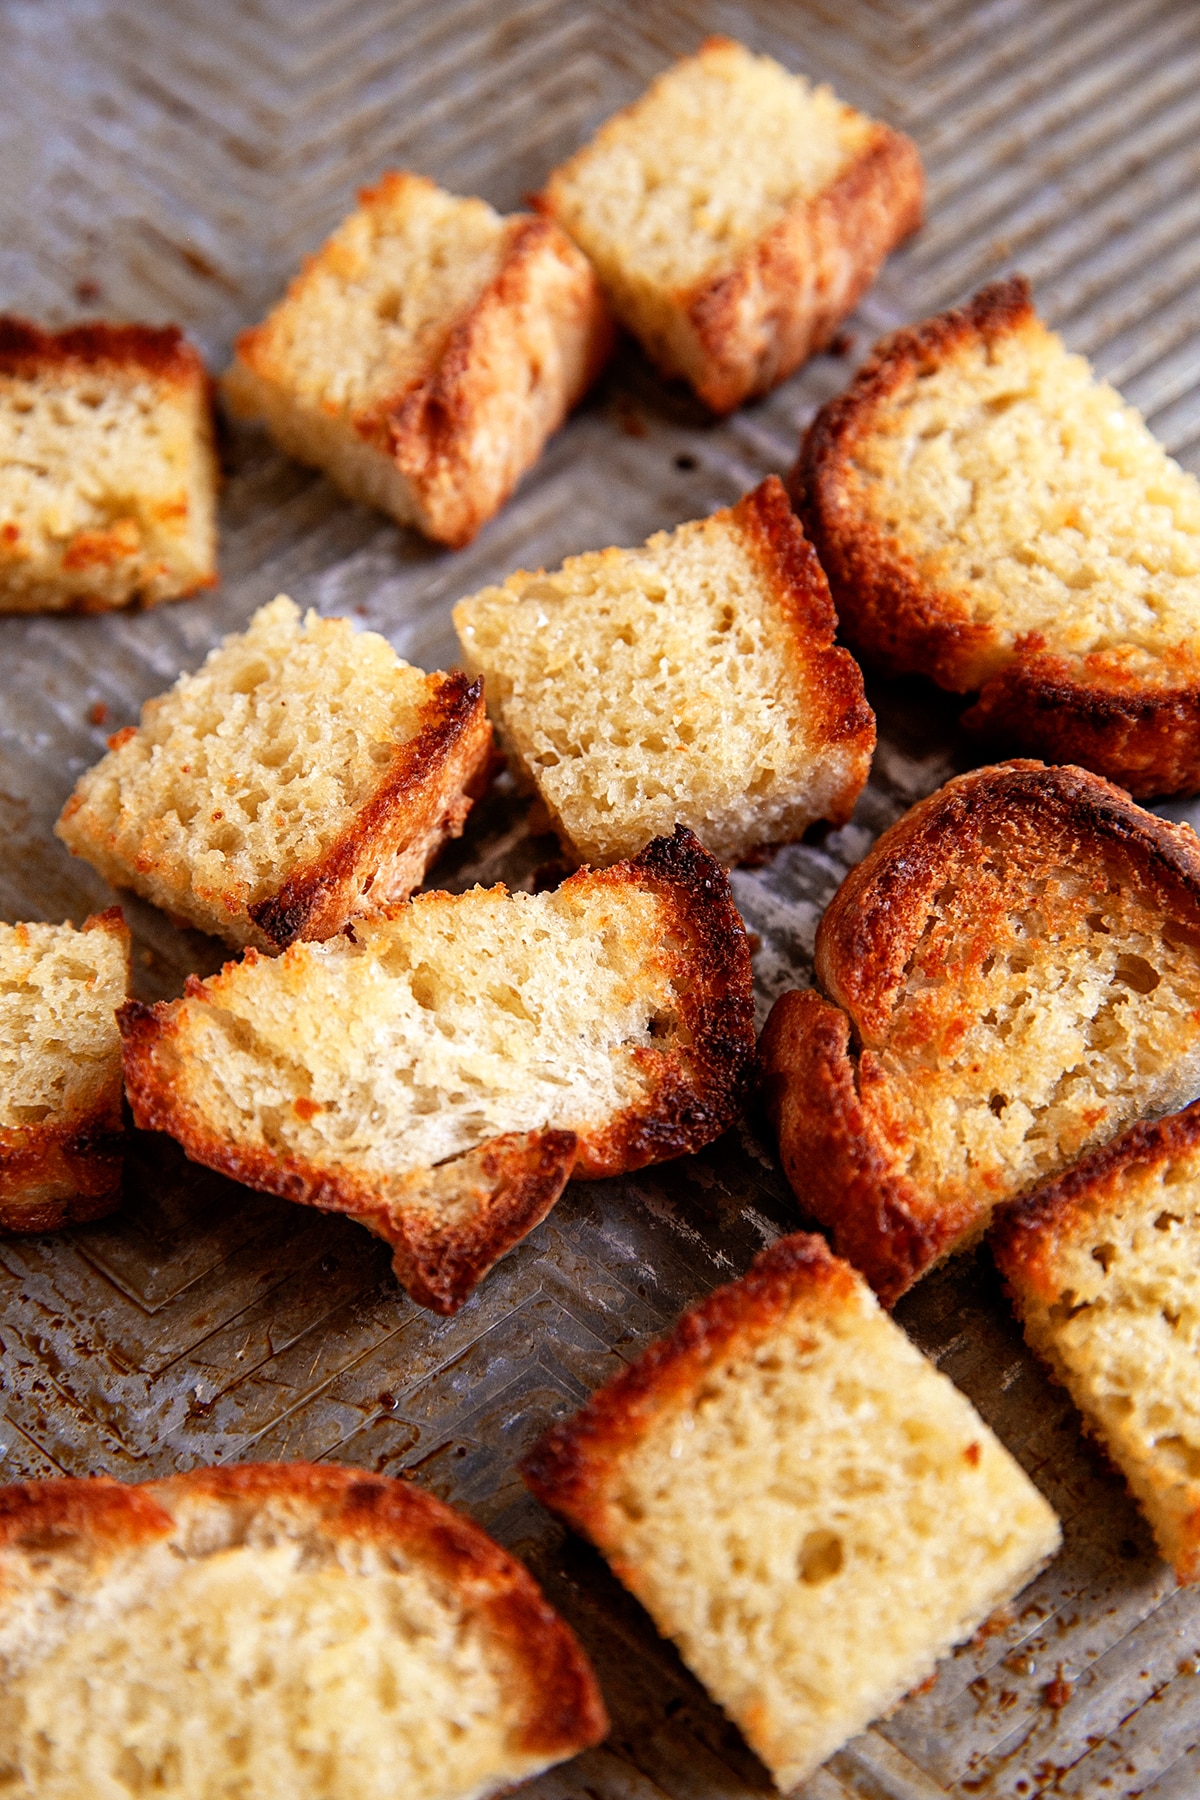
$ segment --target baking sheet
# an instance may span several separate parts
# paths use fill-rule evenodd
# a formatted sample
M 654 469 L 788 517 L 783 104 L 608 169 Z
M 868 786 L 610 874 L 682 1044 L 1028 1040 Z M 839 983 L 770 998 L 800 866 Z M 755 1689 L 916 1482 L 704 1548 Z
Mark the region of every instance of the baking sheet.
M 219 591 L 142 617 L 0 620 L 0 915 L 77 920 L 111 896 L 50 834 L 61 803 L 109 734 L 276 591 L 385 632 L 401 654 L 429 668 L 453 659 L 450 605 L 485 582 L 706 513 L 792 461 L 799 431 L 881 330 L 955 302 L 984 280 L 1018 266 L 1033 276 L 1041 310 L 1145 411 L 1172 452 L 1200 471 L 1200 8 L 1186 0 L 827 0 L 746 4 L 336 0 L 11 1 L 0 7 L 0 306 L 54 322 L 103 315 L 180 321 L 219 369 L 236 330 L 256 318 L 382 167 L 409 165 L 509 210 L 606 115 L 707 31 L 724 30 L 816 76 L 918 138 L 930 177 L 930 224 L 889 266 L 851 325 L 853 349 L 816 360 L 767 401 L 717 425 L 627 349 L 503 514 L 464 552 L 439 551 L 361 508 L 245 430 L 228 441 Z M 451 1321 L 416 1309 L 389 1277 L 386 1249 L 354 1225 L 255 1194 L 187 1164 L 166 1139 L 135 1138 L 123 1213 L 68 1235 L 0 1243 L 0 1475 L 103 1472 L 138 1479 L 213 1461 L 322 1456 L 415 1479 L 464 1508 L 528 1561 L 594 1654 L 616 1726 L 609 1744 L 531 1786 L 538 1800 L 733 1800 L 770 1791 L 765 1774 L 593 1553 L 561 1532 L 522 1490 L 513 1465 L 539 1432 L 768 1241 L 799 1219 L 755 1120 L 702 1155 L 625 1181 L 572 1185 L 553 1213 Z M 845 1749 L 803 1790 L 809 1799 L 1134 1794 L 1172 1800 L 1200 1794 L 1200 1597 L 1177 1591 L 1130 1502 L 1024 1347 L 985 1256 L 931 1276 L 898 1309 L 901 1322 L 976 1403 L 1063 1515 L 1066 1548 L 1002 1627 L 945 1663 L 935 1684 Z M 902 809 L 972 759 L 946 702 L 915 683 L 870 687 L 882 731 L 875 772 L 852 825 L 733 879 L 758 951 L 759 1002 L 807 978 L 815 923 L 844 872 Z M 524 879 L 554 852 L 503 793 L 481 806 L 438 880 Z M 218 946 L 127 899 L 141 996 L 163 998 L 222 960 Z

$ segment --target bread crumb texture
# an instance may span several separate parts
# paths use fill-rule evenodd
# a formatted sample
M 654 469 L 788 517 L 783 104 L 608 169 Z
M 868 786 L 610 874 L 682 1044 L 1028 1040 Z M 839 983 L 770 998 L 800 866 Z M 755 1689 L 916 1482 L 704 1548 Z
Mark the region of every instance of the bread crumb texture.
M 798 1234 L 761 1253 L 746 1276 L 686 1312 L 675 1331 L 600 1392 L 576 1418 L 552 1429 L 524 1466 L 532 1491 L 591 1538 L 747 1738 L 785 1792 L 806 1778 L 835 1750 L 930 1674 L 939 1658 L 1028 1582 L 1060 1545 L 1053 1511 L 961 1394 L 918 1353 L 850 1268 L 830 1255 L 822 1239 Z
M 620 317 L 669 373 L 686 375 L 715 409 L 726 410 L 775 383 L 823 343 L 869 285 L 888 250 L 920 222 L 923 187 L 919 160 L 911 142 L 845 105 L 831 92 L 726 38 L 712 38 L 657 79 L 641 99 L 608 121 L 590 143 L 552 174 L 539 201 L 592 259 Z
M 216 583 L 216 474 L 207 376 L 199 356 L 174 327 L 88 325 L 51 335 L 22 319 L 0 316 L 0 612 L 103 611 L 136 601 L 148 606 Z
M 721 861 L 734 862 L 765 844 L 795 840 L 818 818 L 844 824 L 867 777 L 876 734 L 856 663 L 833 644 L 836 622 L 825 578 L 776 478 L 770 478 L 736 506 L 652 537 L 642 549 L 605 551 L 571 558 L 557 572 L 520 573 L 459 603 L 454 614 L 466 667 L 484 676 L 488 700 L 506 748 L 545 802 L 567 849 L 600 865 L 633 854 L 683 821 Z
M 454 197 L 416 174 L 391 172 L 359 196 L 359 205 L 309 263 L 265 322 L 240 336 L 224 390 L 235 413 L 262 417 L 284 450 L 327 471 L 345 491 L 446 543 L 465 543 L 500 505 L 596 373 L 611 341 L 607 311 L 587 261 L 551 223 L 524 215 L 501 216 L 481 199 Z
M 1088 762 L 1144 794 L 1200 781 L 1200 725 L 1194 717 L 1200 665 L 1200 483 L 1165 453 L 1134 409 L 1036 317 L 1026 281 L 1017 277 L 981 292 L 969 306 L 885 338 L 846 394 L 828 405 L 810 428 L 798 473 L 808 521 L 852 643 L 894 672 L 924 672 L 955 692 L 984 688 L 984 714 L 976 719 L 1039 749 L 1029 734 L 1050 728 L 1040 714 L 1068 704 L 1086 750 L 1062 737 L 1045 754 Z M 1137 714 L 1120 712 L 1121 696 L 1150 707 L 1184 688 L 1192 699 L 1187 746 L 1158 742 L 1157 761 L 1136 740 Z M 1105 706 L 1112 712 L 1107 749 L 1101 728 Z
M 83 928 L 36 923 L 0 925 L 0 1229 L 40 1231 L 104 1214 L 118 1204 L 123 1144 L 121 1046 L 115 1011 L 127 998 L 129 978 L 129 934 L 118 909 L 88 919 Z
M 112 1482 L 49 1482 L 0 1490 L 0 1669 L 0 1786 L 18 1800 L 126 1800 L 144 1796 L 197 1800 L 481 1800 L 594 1742 L 607 1726 L 588 1663 L 527 1574 L 474 1526 L 422 1491 L 347 1470 L 301 1465 L 197 1472 L 128 1489 Z
M 907 814 L 850 875 L 821 920 L 815 966 L 826 995 L 792 993 L 778 1002 L 762 1044 L 768 1103 L 795 1190 L 889 1303 L 934 1260 L 978 1238 L 994 1208 L 1060 1171 L 1134 1121 L 1180 1107 L 1200 1090 L 1200 846 L 1189 828 L 1169 825 L 1085 771 L 1015 762 L 961 776 Z
M 131 887 L 175 916 L 234 944 L 270 949 L 299 936 L 330 936 L 353 917 L 405 900 L 447 837 L 458 835 L 489 760 L 491 737 L 480 692 L 461 676 L 424 673 L 399 659 L 382 636 L 309 612 L 303 620 L 293 601 L 282 595 L 256 613 L 244 633 L 228 636 L 197 671 L 145 706 L 140 727 L 118 732 L 103 760 L 81 778 L 57 826 L 59 837 L 116 885 Z
M 1138 1125 L 1063 1177 L 1034 1193 L 997 1226 L 992 1245 L 1023 1320 L 1027 1339 L 1070 1392 L 1089 1427 L 1125 1475 L 1154 1532 L 1159 1549 L 1183 1583 L 1200 1579 L 1200 1315 L 1195 1272 L 1200 1263 L 1200 1104 L 1153 1124 Z
M 365 922 L 327 943 L 298 943 L 276 960 L 249 955 L 169 1006 L 125 1008 L 126 1079 L 138 1124 L 173 1132 L 193 1157 L 270 1191 L 355 1213 L 399 1247 L 398 1273 L 411 1284 L 412 1234 L 445 1233 L 440 1262 L 460 1254 L 463 1232 L 481 1232 L 491 1249 L 465 1289 L 442 1290 L 441 1300 L 458 1305 L 480 1272 L 549 1209 L 570 1174 L 613 1174 L 698 1147 L 733 1122 L 754 1050 L 749 951 L 723 873 L 685 833 L 620 869 L 573 877 L 556 892 L 533 895 L 496 889 L 422 896 L 390 919 Z M 453 1185 L 458 1162 L 524 1136 L 556 1161 L 552 1183 L 521 1228 L 483 1225 L 515 1177 L 498 1166 L 492 1193 Z

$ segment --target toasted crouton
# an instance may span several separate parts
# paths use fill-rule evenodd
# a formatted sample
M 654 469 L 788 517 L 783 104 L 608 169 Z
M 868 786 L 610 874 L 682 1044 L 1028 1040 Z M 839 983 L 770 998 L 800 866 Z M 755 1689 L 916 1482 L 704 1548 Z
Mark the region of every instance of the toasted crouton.
M 124 1147 L 120 1037 L 115 1012 L 129 994 L 130 938 L 119 908 L 88 918 L 83 927 L 34 923 L 0 925 L 0 1231 L 39 1232 L 102 1217 L 119 1205 Z
M 467 669 L 484 674 L 489 704 L 519 771 L 536 787 L 567 850 L 598 865 L 637 853 L 647 842 L 685 822 L 720 860 L 733 863 L 763 846 L 797 839 L 817 819 L 847 821 L 869 772 L 876 731 L 857 664 L 833 643 L 837 624 L 823 573 L 774 476 L 734 507 L 652 537 L 644 547 L 573 557 L 557 573 L 521 573 L 458 604 L 454 616 Z
M 95 323 L 51 335 L 22 319 L 0 316 L 0 612 L 104 611 L 136 601 L 148 606 L 216 583 L 216 468 L 208 378 L 200 358 L 177 329 Z
M 836 1249 L 864 1272 L 887 1305 L 933 1263 L 978 1239 L 995 1208 L 1061 1171 L 1134 1121 L 1178 1108 L 1200 1093 L 1200 846 L 1193 832 L 1146 813 L 1116 788 L 1081 770 L 1014 761 L 959 777 L 907 813 L 848 876 L 822 919 L 816 942 L 816 973 L 824 992 L 789 992 L 776 1003 L 761 1044 L 767 1106 L 778 1131 L 784 1167 L 801 1203 L 831 1231 Z
M 1141 796 L 1200 788 L 1200 483 L 1165 454 L 1134 410 L 1037 319 L 1027 282 L 1016 277 L 983 290 L 968 306 L 885 338 L 846 393 L 820 411 L 807 435 L 793 481 L 804 518 L 830 580 L 840 618 L 852 645 L 891 673 L 924 673 L 954 693 L 980 692 L 965 722 L 1048 760 L 1081 763 Z
M 447 1314 L 459 1307 L 488 1268 L 547 1214 L 570 1176 L 611 1176 L 696 1149 L 719 1135 L 735 1118 L 754 1051 L 749 949 L 725 876 L 690 833 L 651 844 L 637 862 L 570 878 L 557 892 L 534 895 L 495 889 L 423 895 L 399 913 L 323 944 L 297 944 L 275 961 L 248 955 L 168 1006 L 127 1005 L 121 1013 L 128 1090 L 138 1125 L 170 1132 L 193 1158 L 250 1185 L 358 1218 L 394 1246 L 396 1273 L 419 1303 Z
M 871 283 L 888 252 L 922 222 L 923 176 L 916 147 L 909 139 L 843 104 L 832 94 L 726 38 L 713 37 L 658 78 L 642 98 L 607 122 L 588 145 L 552 174 L 538 202 L 590 256 L 618 315 L 665 373 L 685 377 L 711 409 L 724 413 L 777 384 L 828 341 Z
M 47 1481 L 0 1488 L 0 1756 L 11 1800 L 63 1800 L 152 1793 L 166 1800 L 252 1795 L 258 1800 L 483 1800 L 596 1742 L 607 1729 L 603 1703 L 583 1651 L 524 1569 L 470 1522 L 418 1486 L 347 1468 L 299 1464 L 202 1469 L 133 1487 L 108 1479 Z
M 1121 1469 L 1152 1528 L 1159 1549 L 1182 1583 L 1200 1580 L 1200 1294 L 1200 1103 L 1156 1123 L 1140 1123 L 1010 1210 L 992 1233 L 992 1248 L 1024 1323 L 1026 1338 L 1072 1395 L 1088 1426 Z
M 611 346 L 611 322 L 595 276 L 585 258 L 551 222 L 526 215 L 500 216 L 482 200 L 456 198 L 413 173 L 390 173 L 359 195 L 359 205 L 308 264 L 264 323 L 240 335 L 223 390 L 235 414 L 263 419 L 282 449 L 324 470 L 348 494 L 448 545 L 464 545 L 497 510 L 594 378 Z
M 179 919 L 240 946 L 276 950 L 297 939 L 331 937 L 353 917 L 369 915 L 408 899 L 447 837 L 456 836 L 490 769 L 491 735 L 480 685 L 459 674 L 427 674 L 399 660 L 383 637 L 310 612 L 303 621 L 293 602 L 281 595 L 256 613 L 245 633 L 228 636 L 196 674 L 181 676 L 172 691 L 146 704 L 140 726 L 114 734 L 108 755 L 81 778 L 57 825 L 58 835 L 115 885 L 132 888 Z
M 594 1542 L 753 1746 L 783 1791 L 806 1779 L 826 1757 L 933 1672 L 937 1660 L 1029 1582 L 1060 1545 L 1059 1525 L 1049 1506 L 966 1400 L 882 1312 L 861 1279 L 815 1236 L 781 1239 L 758 1257 L 747 1274 L 685 1313 L 674 1331 L 603 1388 L 576 1417 L 551 1428 L 523 1467 L 533 1493 Z

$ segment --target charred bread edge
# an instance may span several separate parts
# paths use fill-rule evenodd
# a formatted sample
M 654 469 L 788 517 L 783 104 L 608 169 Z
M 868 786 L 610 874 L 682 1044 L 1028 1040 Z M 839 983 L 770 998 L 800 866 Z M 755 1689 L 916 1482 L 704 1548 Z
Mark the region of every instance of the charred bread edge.
M 31 1125 L 0 1128 L 0 1231 L 38 1233 L 99 1219 L 120 1205 L 125 1138 L 120 1082 L 116 1082 L 113 1095 L 84 1110 Z M 81 929 L 103 931 L 123 946 L 126 969 L 126 992 L 129 986 L 130 934 L 119 906 L 88 917 Z M 54 1181 L 64 1188 L 60 1197 L 27 1202 L 20 1198 L 21 1187 L 42 1188 Z
M 231 1505 L 281 1501 L 319 1509 L 322 1528 L 333 1538 L 391 1543 L 427 1565 L 485 1615 L 488 1625 L 526 1673 L 527 1693 L 537 1709 L 520 1727 L 519 1748 L 530 1755 L 567 1756 L 601 1740 L 609 1724 L 595 1676 L 574 1634 L 549 1606 L 530 1574 L 472 1522 L 414 1484 L 332 1465 L 266 1463 L 198 1470 L 133 1487 L 108 1478 L 51 1480 L 0 1487 L 0 1550 L 19 1551 L 85 1536 L 115 1554 L 170 1535 L 176 1526 L 170 1504 L 193 1496 Z
M 490 773 L 491 731 L 481 684 L 458 671 L 436 677 L 438 687 L 421 708 L 421 724 L 415 737 L 397 747 L 390 767 L 345 831 L 319 858 L 293 872 L 275 892 L 249 908 L 249 917 L 275 947 L 282 950 L 300 938 L 328 936 L 342 928 L 350 888 L 357 874 L 438 827 L 443 810 L 464 787 L 472 799 Z M 428 862 L 441 846 L 433 841 Z
M 744 1276 L 717 1289 L 683 1313 L 671 1333 L 652 1342 L 636 1360 L 598 1390 L 574 1417 L 551 1426 L 520 1464 L 523 1480 L 538 1499 L 604 1550 L 609 1540 L 605 1517 L 609 1485 L 619 1477 L 620 1458 L 635 1448 L 662 1417 L 685 1405 L 705 1371 L 780 1323 L 793 1308 L 809 1299 L 814 1307 L 843 1305 L 859 1291 L 859 1279 L 816 1234 L 797 1233 L 778 1240 L 757 1255 Z M 617 1572 L 633 1586 L 637 1577 L 621 1564 Z
M 140 324 L 113 324 L 99 321 L 77 325 L 58 333 L 48 333 L 32 322 L 14 315 L 0 315 L 0 376 L 33 379 L 54 368 L 106 366 L 142 370 L 169 381 L 187 384 L 195 382 L 206 397 L 210 386 L 202 358 L 177 326 L 152 327 Z

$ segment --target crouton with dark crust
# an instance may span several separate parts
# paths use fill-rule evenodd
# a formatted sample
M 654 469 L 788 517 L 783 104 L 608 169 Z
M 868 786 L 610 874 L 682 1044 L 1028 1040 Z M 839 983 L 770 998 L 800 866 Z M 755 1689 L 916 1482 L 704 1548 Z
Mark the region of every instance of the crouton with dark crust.
M 843 883 L 817 929 L 815 991 L 785 993 L 775 1005 L 760 1046 L 765 1103 L 778 1134 L 784 1168 L 800 1201 L 890 1306 L 929 1266 L 980 1237 L 997 1206 L 1018 1197 L 1137 1120 L 1177 1108 L 1200 1092 L 1200 846 L 1193 831 L 1149 815 L 1118 789 L 1083 770 L 1016 761 L 962 775 L 916 806 L 885 834 Z

